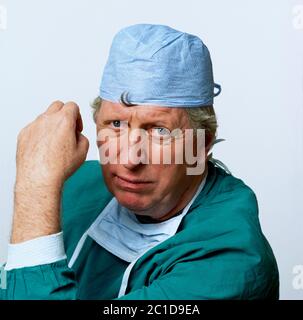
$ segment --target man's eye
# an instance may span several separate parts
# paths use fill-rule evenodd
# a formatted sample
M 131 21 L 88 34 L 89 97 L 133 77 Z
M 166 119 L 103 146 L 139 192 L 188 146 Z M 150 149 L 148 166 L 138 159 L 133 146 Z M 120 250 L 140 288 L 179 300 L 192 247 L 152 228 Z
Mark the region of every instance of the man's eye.
M 121 128 L 119 129 L 125 128 L 126 125 L 127 127 L 127 122 L 118 120 L 114 120 L 109 124 L 115 128 Z
M 153 136 L 162 137 L 166 137 L 170 136 L 170 130 L 166 128 L 162 127 L 157 127 L 159 128 L 153 128 L 152 130 L 152 134 Z
M 113 121 L 112 122 L 112 123 L 114 127 L 120 127 L 121 122 L 119 120 L 115 120 Z

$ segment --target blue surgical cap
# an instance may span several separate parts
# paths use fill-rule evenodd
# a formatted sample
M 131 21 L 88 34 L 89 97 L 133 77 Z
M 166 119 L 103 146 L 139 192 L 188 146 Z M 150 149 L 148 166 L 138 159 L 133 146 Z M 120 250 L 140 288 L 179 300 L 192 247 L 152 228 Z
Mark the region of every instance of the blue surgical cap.
M 208 49 L 199 37 L 179 31 L 165 25 L 137 24 L 121 29 L 114 37 L 107 62 L 105 66 L 100 87 L 100 97 L 105 100 L 116 102 L 127 101 L 128 104 L 153 105 L 172 107 L 195 107 L 212 105 L 214 96 L 218 95 L 221 90 L 220 85 L 214 83 L 211 58 Z

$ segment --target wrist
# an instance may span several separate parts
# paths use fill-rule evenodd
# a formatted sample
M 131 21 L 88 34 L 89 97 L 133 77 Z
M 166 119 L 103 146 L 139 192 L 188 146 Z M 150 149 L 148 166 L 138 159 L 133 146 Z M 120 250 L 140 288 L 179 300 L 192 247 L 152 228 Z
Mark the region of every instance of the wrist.
M 27 183 L 16 181 L 14 195 L 14 213 L 12 234 L 11 241 L 13 243 L 17 243 L 60 232 L 61 229 L 60 222 L 61 187 L 53 185 L 44 186 L 27 182 Z
M 20 175 L 17 174 L 15 183 L 15 187 L 14 191 L 17 192 L 22 192 L 25 190 L 35 192 L 33 193 L 40 192 L 38 193 L 47 192 L 61 192 L 64 182 L 63 180 L 58 178 L 46 179 L 35 179 L 31 177 Z

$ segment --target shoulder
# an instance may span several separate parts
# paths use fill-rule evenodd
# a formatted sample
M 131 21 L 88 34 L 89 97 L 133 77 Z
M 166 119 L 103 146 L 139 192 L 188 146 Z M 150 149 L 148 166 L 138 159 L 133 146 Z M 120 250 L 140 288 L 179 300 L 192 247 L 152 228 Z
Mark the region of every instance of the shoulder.
M 233 275 L 241 273 L 251 279 L 249 287 L 252 292 L 260 290 L 263 284 L 269 288 L 272 281 L 278 284 L 278 270 L 275 258 L 272 250 L 267 240 L 262 231 L 258 216 L 259 214 L 257 198 L 253 190 L 240 179 L 230 174 L 227 174 L 223 169 L 213 166 L 210 169 L 210 175 L 205 186 L 205 190 L 197 198 L 192 210 L 185 218 L 183 229 L 183 236 L 189 241 L 197 241 L 201 246 L 203 254 L 210 255 L 217 258 L 217 263 L 225 267 L 227 272 L 226 261 L 235 261 L 229 265 L 228 273 Z
M 263 242 L 263 237 L 258 217 L 259 213 L 257 199 L 253 190 L 240 179 L 232 175 L 227 173 L 222 169 L 210 163 L 209 170 L 205 186 L 194 202 L 189 213 L 185 218 L 189 227 L 199 226 L 205 228 L 213 230 L 214 234 L 231 233 L 235 236 L 241 237 L 241 243 L 248 241 L 259 241 Z
M 197 197 L 192 206 L 192 209 L 201 210 L 202 207 L 209 209 L 213 208 L 217 211 L 221 209 L 223 215 L 242 214 L 244 216 L 249 213 L 254 216 L 258 216 L 258 202 L 254 191 L 243 180 L 238 178 L 222 169 L 209 162 L 208 165 L 208 174 L 204 188 Z
M 67 251 L 68 257 L 83 234 L 89 227 L 112 198 L 112 194 L 108 190 L 104 181 L 100 164 L 98 161 L 86 161 L 65 183 L 63 189 L 61 207 L 61 222 L 64 235 L 65 246 Z

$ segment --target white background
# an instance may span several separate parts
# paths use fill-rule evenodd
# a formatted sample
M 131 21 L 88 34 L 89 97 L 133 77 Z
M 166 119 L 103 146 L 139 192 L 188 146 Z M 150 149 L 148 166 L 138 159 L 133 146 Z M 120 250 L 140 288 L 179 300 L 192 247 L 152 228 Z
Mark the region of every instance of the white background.
M 180 30 L 200 36 L 209 48 L 213 60 L 215 80 L 222 85 L 222 94 L 214 101 L 219 123 L 219 137 L 227 140 L 214 147 L 214 156 L 222 160 L 236 176 L 241 178 L 255 191 L 259 201 L 261 226 L 275 253 L 279 267 L 281 283 L 281 299 L 303 299 L 303 289 L 294 289 L 292 283 L 294 278 L 293 269 L 295 265 L 303 265 L 303 60 L 303 19 L 298 19 L 298 14 L 293 11 L 296 5 L 303 5 L 302 0 L 266 0 L 203 0 L 165 0 L 142 1 L 138 0 L 117 1 L 33 0 L 20 1 L 14 0 L 0 0 L 0 4 L 7 9 L 7 30 L 0 30 L 0 144 L 1 148 L 0 167 L 0 263 L 5 260 L 13 207 L 13 187 L 15 175 L 15 150 L 18 131 L 45 109 L 53 100 L 60 99 L 64 101 L 74 100 L 81 106 L 85 125 L 85 133 L 91 141 L 89 159 L 96 159 L 95 130 L 88 103 L 98 94 L 98 86 L 113 36 L 121 28 L 134 23 L 154 23 L 165 24 Z

